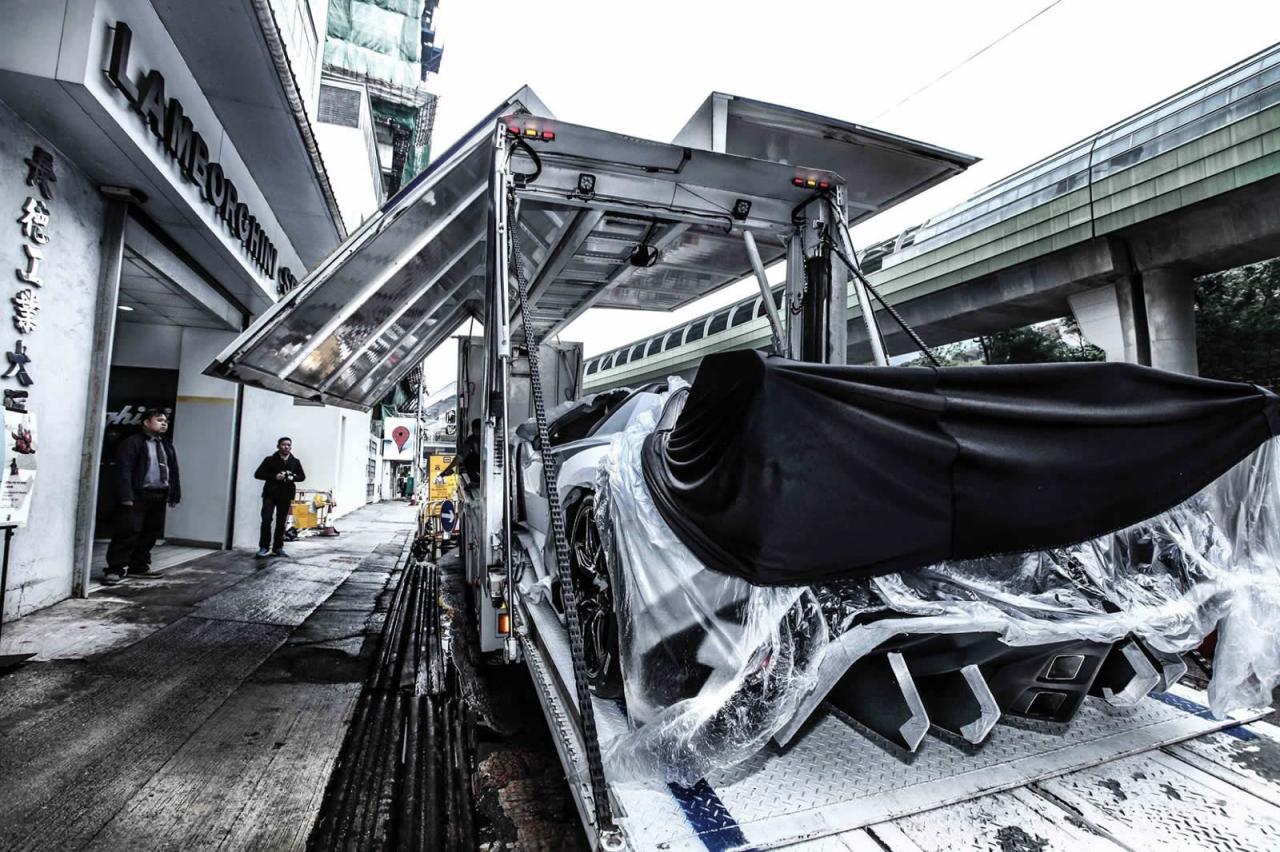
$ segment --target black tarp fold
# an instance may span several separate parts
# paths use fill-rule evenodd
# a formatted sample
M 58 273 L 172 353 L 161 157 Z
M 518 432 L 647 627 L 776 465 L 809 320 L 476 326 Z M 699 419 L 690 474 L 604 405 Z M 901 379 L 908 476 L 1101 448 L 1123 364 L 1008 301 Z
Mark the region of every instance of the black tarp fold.
M 908 570 L 947 560 L 1051 548 L 1088 539 L 1142 521 L 1191 497 L 1280 430 L 1280 399 L 1264 389 L 1119 363 L 931 368 L 854 367 L 800 363 L 748 350 L 713 355 L 704 359 L 688 395 L 674 394 L 658 427 L 645 443 L 644 476 L 659 512 L 681 540 L 709 567 L 763 585 L 794 585 Z

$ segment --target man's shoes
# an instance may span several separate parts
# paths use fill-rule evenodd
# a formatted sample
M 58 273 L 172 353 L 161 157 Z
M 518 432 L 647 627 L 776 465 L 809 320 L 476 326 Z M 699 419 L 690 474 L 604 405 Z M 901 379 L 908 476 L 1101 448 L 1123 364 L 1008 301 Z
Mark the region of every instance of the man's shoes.
M 109 568 L 104 570 L 104 577 L 103 581 L 104 585 L 112 586 L 117 585 L 123 582 L 127 575 L 127 571 L 122 568 Z
M 143 568 L 131 568 L 129 574 L 149 578 L 157 578 L 163 576 L 165 569 L 157 567 L 150 566 Z
M 265 547 L 259 549 L 256 554 L 256 558 L 265 558 L 270 555 L 270 551 Z
M 271 555 L 275 557 L 288 558 L 288 554 L 282 549 L 273 550 Z

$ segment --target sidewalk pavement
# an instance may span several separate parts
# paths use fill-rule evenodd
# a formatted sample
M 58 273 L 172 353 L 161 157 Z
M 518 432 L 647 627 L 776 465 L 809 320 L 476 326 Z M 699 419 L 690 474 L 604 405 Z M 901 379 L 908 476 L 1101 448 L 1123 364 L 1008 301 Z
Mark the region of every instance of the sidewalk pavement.
M 96 590 L 87 600 L 68 600 L 5 626 L 3 653 L 38 651 L 36 659 L 0 678 L 0 849 L 158 849 L 225 848 L 304 849 L 385 617 L 389 588 L 414 525 L 414 509 L 398 502 L 369 505 L 339 520 L 340 538 L 309 538 L 288 545 L 289 559 L 255 560 L 252 551 L 220 551 L 167 571 L 164 576 Z

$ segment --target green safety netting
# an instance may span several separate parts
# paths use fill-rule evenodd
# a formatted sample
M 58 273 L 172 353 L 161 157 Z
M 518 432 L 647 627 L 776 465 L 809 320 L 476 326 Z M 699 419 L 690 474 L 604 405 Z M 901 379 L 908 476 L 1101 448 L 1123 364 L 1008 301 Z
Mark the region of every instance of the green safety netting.
M 355 73 L 366 75 L 397 85 L 412 88 L 420 82 L 421 42 L 422 37 L 421 26 L 426 0 L 329 0 L 328 35 L 325 45 L 325 62 Z
M 375 119 L 379 121 L 388 121 L 405 129 L 409 134 L 404 164 L 400 177 L 402 185 L 413 179 L 428 163 L 430 148 L 429 144 L 434 115 L 434 98 L 430 99 L 420 108 L 374 98 L 371 104 Z

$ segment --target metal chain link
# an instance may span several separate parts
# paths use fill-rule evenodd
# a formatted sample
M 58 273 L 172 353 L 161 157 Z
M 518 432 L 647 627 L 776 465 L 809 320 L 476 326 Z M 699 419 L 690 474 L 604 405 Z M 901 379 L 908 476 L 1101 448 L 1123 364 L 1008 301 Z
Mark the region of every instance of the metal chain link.
M 809 289 L 809 282 L 807 272 L 807 265 L 802 253 L 800 264 L 800 268 L 802 280 L 802 287 L 798 297 L 794 294 L 787 301 L 792 317 L 802 313 Z
M 584 657 L 584 647 L 570 562 L 564 514 L 558 491 L 559 460 L 551 452 L 538 361 L 538 347 L 531 330 L 531 316 L 527 299 L 527 284 L 515 223 L 510 227 L 511 255 L 518 285 L 517 290 L 521 313 L 521 326 L 529 359 L 531 392 L 537 430 L 543 460 L 542 471 L 548 497 L 550 520 L 572 660 L 574 677 L 597 826 L 602 833 L 619 834 L 612 815 Z

